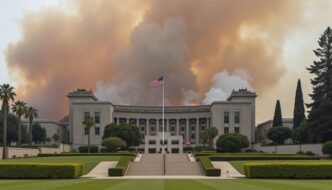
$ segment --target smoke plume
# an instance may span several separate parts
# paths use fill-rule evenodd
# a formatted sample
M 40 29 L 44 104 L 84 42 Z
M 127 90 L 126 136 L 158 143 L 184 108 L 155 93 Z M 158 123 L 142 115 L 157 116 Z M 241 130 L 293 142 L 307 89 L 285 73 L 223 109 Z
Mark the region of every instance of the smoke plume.
M 258 0 L 254 1 L 226 0 L 210 0 L 206 1 L 196 0 L 170 0 L 136 1 L 132 0 L 116 1 L 73 1 L 76 8 L 75 12 L 70 13 L 55 7 L 27 14 L 21 22 L 22 34 L 19 40 L 8 45 L 6 56 L 9 70 L 20 77 L 18 89 L 21 98 L 40 109 L 41 117 L 60 118 L 68 113 L 66 94 L 77 88 L 95 89 L 99 98 L 109 100 L 116 104 L 141 105 L 160 105 L 161 91 L 149 88 L 149 82 L 158 78 L 163 72 L 165 75 L 166 105 L 188 105 L 206 103 L 226 96 L 230 89 L 238 87 L 251 88 L 260 93 L 276 85 L 281 77 L 284 69 L 278 62 L 280 57 L 282 41 L 301 18 L 301 13 L 297 10 L 301 5 L 291 1 Z M 226 86 L 220 83 L 220 78 L 230 81 Z M 250 79 L 245 75 L 250 72 Z

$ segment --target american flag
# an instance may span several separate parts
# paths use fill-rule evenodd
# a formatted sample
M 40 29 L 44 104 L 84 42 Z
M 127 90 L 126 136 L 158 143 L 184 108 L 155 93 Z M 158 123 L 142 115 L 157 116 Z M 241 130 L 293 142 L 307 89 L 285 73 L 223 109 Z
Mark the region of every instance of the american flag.
M 163 85 L 163 76 L 160 77 L 156 80 L 154 80 L 150 82 L 150 86 L 153 88 L 155 88 L 161 85 L 162 83 Z

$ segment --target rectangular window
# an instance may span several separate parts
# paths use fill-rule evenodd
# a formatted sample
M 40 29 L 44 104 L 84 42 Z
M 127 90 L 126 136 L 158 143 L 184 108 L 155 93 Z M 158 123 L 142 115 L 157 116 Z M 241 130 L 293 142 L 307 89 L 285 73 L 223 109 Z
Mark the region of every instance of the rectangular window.
M 234 123 L 239 124 L 240 122 L 240 112 L 235 112 L 234 119 Z
M 181 127 L 181 131 L 185 132 L 183 131 L 185 131 L 185 127 Z
M 240 133 L 240 128 L 239 127 L 235 127 L 235 133 Z
M 100 135 L 100 128 L 99 127 L 95 127 L 95 135 Z
M 88 112 L 84 112 L 84 118 L 85 118 L 91 114 Z
M 224 134 L 228 134 L 229 132 L 229 128 L 228 127 L 224 127 Z
M 174 132 L 175 131 L 175 127 L 171 127 L 171 131 Z
M 85 135 L 88 135 L 89 133 L 89 128 L 85 128 Z
M 100 112 L 95 112 L 95 123 L 98 124 L 100 123 Z
M 194 131 L 195 131 L 195 127 L 191 127 L 191 130 Z
M 155 145 L 156 143 L 156 141 L 152 140 L 150 140 L 149 143 L 151 145 Z
M 143 127 L 141 127 L 141 131 L 143 131 L 144 133 L 145 129 L 144 127 Z
M 195 139 L 195 134 L 191 134 L 191 139 Z
M 155 131 L 155 127 L 150 127 L 150 129 L 153 133 Z
M 229 124 L 229 112 L 224 112 L 224 122 L 225 124 Z

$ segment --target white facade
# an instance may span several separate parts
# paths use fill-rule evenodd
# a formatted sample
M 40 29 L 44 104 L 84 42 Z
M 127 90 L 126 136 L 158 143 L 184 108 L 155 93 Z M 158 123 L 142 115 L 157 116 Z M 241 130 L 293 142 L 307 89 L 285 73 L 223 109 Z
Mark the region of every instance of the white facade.
M 202 142 L 199 135 L 205 130 L 211 127 L 216 127 L 220 135 L 227 133 L 240 133 L 246 135 L 251 143 L 255 140 L 255 102 L 256 94 L 245 89 L 237 91 L 233 91 L 227 101 L 222 101 L 214 102 L 210 105 L 192 106 L 183 106 L 165 107 L 165 132 L 168 132 L 171 136 L 182 136 L 182 144 L 192 144 L 189 146 L 201 146 Z M 79 89 L 68 94 L 69 102 L 69 123 L 68 127 L 69 137 L 69 141 L 75 149 L 79 146 L 87 144 L 87 137 L 84 126 L 82 122 L 85 114 L 95 117 L 96 123 L 96 128 L 91 129 L 90 133 L 91 137 L 91 144 L 100 145 L 102 140 L 103 132 L 105 126 L 111 123 L 121 124 L 122 123 L 128 123 L 138 127 L 142 137 L 142 143 L 141 147 L 145 147 L 144 136 L 156 136 L 158 132 L 162 132 L 162 107 L 132 106 L 114 105 L 110 102 L 100 101 L 96 98 L 91 90 Z

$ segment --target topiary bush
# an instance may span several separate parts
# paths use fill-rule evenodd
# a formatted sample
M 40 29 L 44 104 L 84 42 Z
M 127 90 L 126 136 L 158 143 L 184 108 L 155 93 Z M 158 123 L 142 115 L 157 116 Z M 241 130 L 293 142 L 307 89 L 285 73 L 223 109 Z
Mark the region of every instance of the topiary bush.
M 292 137 L 292 130 L 286 127 L 279 126 L 275 126 L 275 127 L 270 128 L 267 133 L 267 138 L 271 140 L 276 144 L 284 144 L 284 141 L 287 139 Z
M 197 158 L 201 165 L 207 177 L 208 176 L 220 176 L 221 172 L 222 171 L 218 168 L 214 168 L 214 167 L 211 162 L 209 158 L 210 157 L 204 156 L 202 156 Z
M 332 141 L 327 141 L 329 142 L 325 142 L 323 145 L 322 150 L 323 154 L 328 154 L 331 159 L 332 157 Z
M 308 178 L 332 178 L 332 162 L 326 163 L 305 163 L 283 162 L 281 163 L 249 163 L 244 165 L 244 169 L 246 177 L 251 178 L 297 178 L 301 179 Z
M 76 178 L 82 175 L 83 171 L 83 167 L 82 164 L 68 163 L 29 163 L 19 162 L 21 163 L 13 162 L 2 162 L 0 165 L 0 178 L 3 179 L 46 179 L 50 178 L 55 179 Z
M 133 159 L 135 157 L 129 156 L 124 156 L 120 158 L 116 166 L 117 167 L 111 168 L 109 168 L 108 171 L 108 175 L 111 176 L 124 176 L 127 170 L 130 163 Z
M 107 151 L 110 152 L 114 152 L 118 150 L 123 149 L 126 147 L 127 147 L 127 143 L 123 140 L 121 138 L 115 137 L 109 137 L 102 140 L 102 146 L 105 146 Z
M 99 147 L 95 145 L 90 145 L 90 153 L 98 153 L 99 149 Z M 80 153 L 88 153 L 88 146 L 86 145 L 82 146 L 81 146 L 78 148 Z
M 220 152 L 227 152 L 231 153 L 240 152 L 243 148 L 247 148 L 249 146 L 249 142 L 246 136 L 241 134 L 233 133 L 228 133 L 230 134 L 225 134 L 220 136 L 217 141 L 217 151 Z

